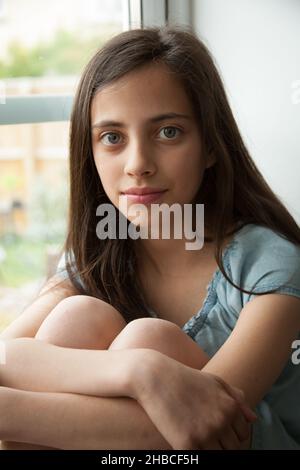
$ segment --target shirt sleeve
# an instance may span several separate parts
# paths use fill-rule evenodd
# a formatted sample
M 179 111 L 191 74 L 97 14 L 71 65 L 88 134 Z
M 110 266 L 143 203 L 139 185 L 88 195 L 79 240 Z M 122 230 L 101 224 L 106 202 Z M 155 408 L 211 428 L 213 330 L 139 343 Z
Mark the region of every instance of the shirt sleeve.
M 66 268 L 66 256 L 65 252 L 64 252 L 58 262 L 56 272 L 55 274 L 59 276 L 64 279 L 69 279 L 69 275 Z M 75 262 L 73 253 L 72 252 L 70 257 L 71 263 L 71 272 L 75 274 L 75 278 L 76 282 L 80 285 L 80 287 L 84 289 L 84 285 L 82 280 L 78 273 L 77 272 L 77 268 Z
M 270 291 L 292 295 L 300 298 L 300 246 L 296 245 L 270 229 L 255 225 L 251 225 L 248 229 L 243 232 L 237 242 L 232 254 L 231 267 L 233 281 L 244 289 L 253 291 L 253 294 L 242 293 L 242 307 L 258 294 Z
M 61 276 L 59 277 L 67 278 L 68 276 L 68 274 L 66 268 L 65 252 L 64 252 L 58 262 L 57 267 L 55 274 Z

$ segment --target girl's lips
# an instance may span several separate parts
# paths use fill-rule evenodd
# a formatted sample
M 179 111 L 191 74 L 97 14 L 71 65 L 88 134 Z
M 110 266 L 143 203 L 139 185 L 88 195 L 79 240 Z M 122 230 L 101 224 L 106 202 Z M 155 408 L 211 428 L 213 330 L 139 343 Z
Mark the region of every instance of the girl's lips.
M 123 196 L 127 197 L 128 201 L 135 203 L 146 204 L 147 204 L 151 203 L 160 199 L 161 197 L 166 191 L 162 191 L 160 192 L 152 193 L 140 195 L 134 194 L 126 194 L 122 193 L 122 197 Z

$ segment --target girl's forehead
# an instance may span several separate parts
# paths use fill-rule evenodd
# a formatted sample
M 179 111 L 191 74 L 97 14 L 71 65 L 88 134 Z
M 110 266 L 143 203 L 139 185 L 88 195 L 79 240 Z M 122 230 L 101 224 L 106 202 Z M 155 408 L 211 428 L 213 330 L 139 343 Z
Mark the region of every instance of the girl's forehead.
M 117 87 L 121 87 L 131 82 L 139 82 L 140 80 L 145 81 L 150 83 L 154 80 L 162 80 L 177 83 L 178 79 L 176 72 L 172 71 L 166 64 L 162 63 L 154 63 L 150 62 L 152 63 L 147 63 L 133 69 L 120 77 L 116 79 L 112 82 L 104 86 L 103 90 L 110 88 L 112 89 Z
M 98 111 L 106 109 L 116 110 L 116 108 L 125 109 L 136 107 L 141 108 L 161 108 L 172 105 L 182 108 L 181 112 L 191 110 L 191 104 L 184 87 L 178 76 L 163 64 L 148 64 L 130 72 L 116 80 L 101 87 L 92 100 L 92 114 Z

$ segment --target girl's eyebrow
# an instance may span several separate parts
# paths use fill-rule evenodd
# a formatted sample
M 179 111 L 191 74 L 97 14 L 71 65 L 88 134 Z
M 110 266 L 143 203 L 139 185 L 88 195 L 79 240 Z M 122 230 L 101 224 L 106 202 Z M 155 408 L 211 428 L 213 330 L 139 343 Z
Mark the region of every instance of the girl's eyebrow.
M 180 113 L 170 112 L 171 113 L 160 114 L 162 115 L 155 116 L 149 119 L 149 122 L 158 122 L 166 119 L 177 118 L 184 118 L 190 120 L 192 119 L 192 116 Z M 126 127 L 126 125 L 125 124 L 118 121 L 108 120 L 104 120 L 99 122 L 92 125 L 92 129 L 104 127 L 108 127 L 112 126 L 117 127 Z

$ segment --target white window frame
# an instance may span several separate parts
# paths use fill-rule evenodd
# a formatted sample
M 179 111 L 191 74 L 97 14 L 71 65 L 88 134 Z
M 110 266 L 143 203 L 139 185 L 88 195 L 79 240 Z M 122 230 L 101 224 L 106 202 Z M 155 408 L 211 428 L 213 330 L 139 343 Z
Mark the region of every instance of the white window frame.
M 192 0 L 128 0 L 129 20 L 129 29 L 144 27 L 161 26 L 167 23 L 170 24 L 182 24 L 191 25 Z
M 6 9 L 7 5 L 6 4 L 6 0 L 0 0 L 0 19 L 3 19 L 4 18 L 6 13 Z
M 7 125 L 33 123 L 65 121 L 69 122 L 73 99 L 73 95 L 68 94 L 60 95 L 41 95 L 31 96 L 3 97 L 3 89 L 5 92 L 5 80 L 2 80 L 2 98 L 0 101 L 0 125 Z M 142 27 L 161 26 L 165 24 L 191 24 L 191 6 L 192 0 L 123 0 L 123 8 L 124 12 L 123 27 L 124 30 L 132 29 Z

